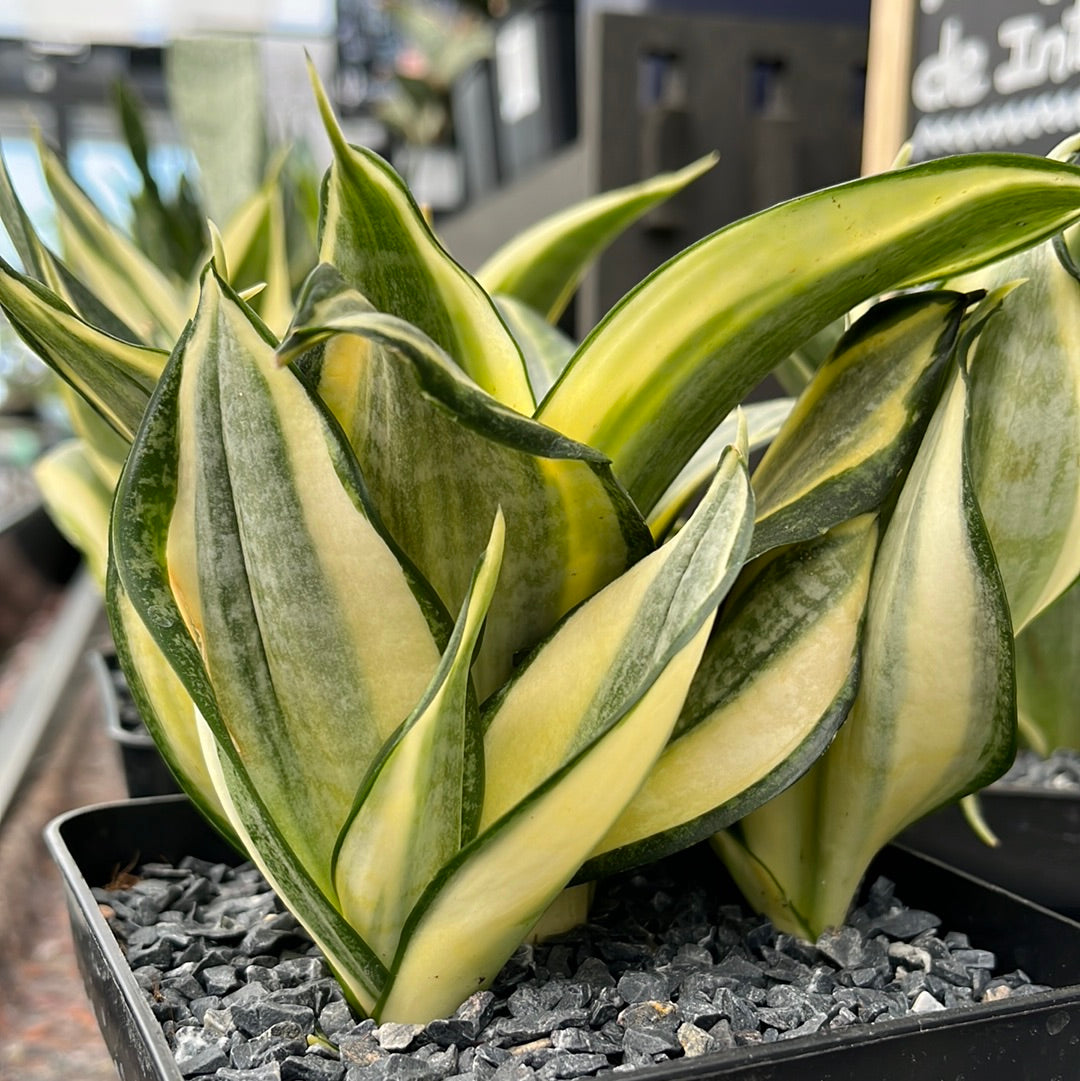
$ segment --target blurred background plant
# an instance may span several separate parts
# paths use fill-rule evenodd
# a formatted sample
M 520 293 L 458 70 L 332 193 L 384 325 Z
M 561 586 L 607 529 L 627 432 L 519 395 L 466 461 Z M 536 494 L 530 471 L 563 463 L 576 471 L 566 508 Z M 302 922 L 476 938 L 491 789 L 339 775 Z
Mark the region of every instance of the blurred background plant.
M 114 101 L 126 144 L 142 182 L 142 187 L 130 197 L 131 229 L 134 241 L 157 265 L 171 268 L 184 279 L 194 273 L 207 243 L 204 209 L 187 171 L 181 173 L 174 193 L 163 192 L 151 167 L 150 154 L 151 149 L 142 107 L 133 88 L 124 82 L 114 84 Z
M 55 377 L 17 336 L 6 319 L 0 316 L 0 412 L 6 417 L 40 417 L 55 419 L 55 410 L 52 405 L 56 390 Z M 4 427 L 0 432 L 0 461 L 30 464 L 39 448 L 38 439 L 24 427 L 17 435 L 15 427 Z
M 275 146 L 261 106 L 262 96 L 235 110 L 206 109 L 207 93 L 232 102 L 261 77 L 259 55 L 251 39 L 202 39 L 173 43 L 168 56 L 169 103 L 189 152 L 157 154 L 143 106 L 132 86 L 116 84 L 113 97 L 129 173 L 138 177 L 134 190 L 77 184 L 66 162 L 37 133 L 34 143 L 43 181 L 55 209 L 47 228 L 48 248 L 28 241 L 32 230 L 21 229 L 22 243 L 14 237 L 18 261 L 72 287 L 72 274 L 119 315 L 107 328 L 116 340 L 167 348 L 193 309 L 196 276 L 215 243 L 228 263 L 234 280 L 249 293 L 253 307 L 266 323 L 281 333 L 292 310 L 294 293 L 315 260 L 319 178 L 311 151 L 301 146 Z M 50 515 L 83 556 L 95 580 L 104 583 L 107 511 L 127 449 L 68 385 L 48 377 L 9 328 L 0 343 L 13 342 L 1 370 L 24 371 L 61 425 L 60 434 L 35 448 L 34 476 Z M 8 169 L 1 194 L 10 218 L 15 212 L 14 181 Z M 81 310 L 87 299 L 77 289 L 65 297 L 75 311 Z
M 456 4 L 420 2 L 416 0 L 392 0 L 386 6 L 387 16 L 397 38 L 401 43 L 394 56 L 392 72 L 376 112 L 396 138 L 410 145 L 425 146 L 448 141 L 452 137 L 451 89 L 455 81 L 476 62 L 491 57 L 495 45 L 491 21 L 477 8 L 467 8 Z

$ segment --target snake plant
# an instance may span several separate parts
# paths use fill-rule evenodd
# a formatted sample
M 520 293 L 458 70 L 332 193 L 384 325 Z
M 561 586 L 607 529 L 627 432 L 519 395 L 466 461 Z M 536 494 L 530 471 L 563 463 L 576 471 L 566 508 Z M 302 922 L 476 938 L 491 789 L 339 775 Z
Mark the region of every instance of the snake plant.
M 322 948 L 354 1006 L 380 1019 L 423 1022 L 447 1012 L 488 981 L 566 887 L 713 836 L 752 898 L 801 929 L 842 916 L 855 884 L 845 878 L 821 904 L 783 864 L 792 840 L 814 835 L 823 865 L 847 852 L 852 870 L 905 819 L 971 789 L 1006 767 L 1015 733 L 1010 613 L 973 479 L 972 390 L 980 376 L 976 347 L 1024 286 L 924 288 L 1029 249 L 1080 219 L 1080 168 L 1027 157 L 976 155 L 918 165 L 804 196 L 718 230 L 643 280 L 576 346 L 547 323 L 602 242 L 649 205 L 691 179 L 700 167 L 589 203 L 528 233 L 471 276 L 443 249 L 397 175 L 373 153 L 347 144 L 318 85 L 315 92 L 334 154 L 322 191 L 319 256 L 287 325 L 260 317 L 230 274 L 228 246 L 216 245 L 190 310 L 119 260 L 115 274 L 133 291 L 119 312 L 39 243 L 9 196 L 4 214 L 25 268 L 0 267 L 0 303 L 13 324 L 107 423 L 121 465 L 110 518 L 107 605 L 118 652 L 148 726 L 191 798 L 259 867 Z M 886 293 L 850 326 L 794 406 L 733 413 L 759 379 L 850 310 Z M 857 819 L 819 817 L 831 799 L 861 801 Z M 751 480 L 747 457 L 791 408 Z
M 0 168 L 0 212 L 25 270 L 102 330 L 129 343 L 162 347 L 164 355 L 145 364 L 146 387 L 152 386 L 169 348 L 194 307 L 199 275 L 209 249 L 206 213 L 185 175 L 174 201 L 163 198 L 149 167 L 149 148 L 141 111 L 130 89 L 116 87 L 119 118 L 133 162 L 142 176 L 143 188 L 131 201 L 132 237 L 118 230 L 78 187 L 56 155 L 38 138 L 37 142 L 42 173 L 53 196 L 64 261 L 60 263 L 39 241 L 20 207 L 6 171 Z M 299 148 L 279 151 L 268 163 L 262 183 L 247 192 L 222 226 L 221 240 L 236 282 L 252 289 L 251 303 L 261 318 L 282 332 L 291 317 L 293 296 L 311 264 L 317 220 L 317 179 Z M 107 550 L 107 520 L 113 491 L 127 447 L 68 384 L 61 386 L 74 436 L 47 452 L 35 466 L 35 477 L 49 512 L 85 556 L 90 571 L 103 588 Z M 172 78 L 174 98 L 188 82 L 206 81 L 204 69 L 197 68 L 187 80 Z M 173 46 L 173 52 L 198 52 L 203 42 Z

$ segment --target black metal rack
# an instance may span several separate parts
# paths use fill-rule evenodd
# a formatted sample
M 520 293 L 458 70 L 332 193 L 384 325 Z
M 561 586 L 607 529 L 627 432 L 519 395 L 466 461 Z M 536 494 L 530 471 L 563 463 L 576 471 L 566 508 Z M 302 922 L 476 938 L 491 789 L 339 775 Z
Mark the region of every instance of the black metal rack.
M 579 139 L 439 227 L 454 256 L 473 268 L 505 240 L 543 216 L 590 194 L 644 179 L 659 171 L 677 168 L 712 150 L 720 152 L 720 164 L 661 210 L 650 215 L 614 244 L 582 287 L 577 300 L 577 329 L 586 330 L 629 288 L 670 256 L 722 225 L 788 197 L 855 177 L 859 173 L 868 27 L 853 21 L 805 21 L 649 11 L 638 15 L 600 11 L 588 23 L 580 73 L 582 111 Z

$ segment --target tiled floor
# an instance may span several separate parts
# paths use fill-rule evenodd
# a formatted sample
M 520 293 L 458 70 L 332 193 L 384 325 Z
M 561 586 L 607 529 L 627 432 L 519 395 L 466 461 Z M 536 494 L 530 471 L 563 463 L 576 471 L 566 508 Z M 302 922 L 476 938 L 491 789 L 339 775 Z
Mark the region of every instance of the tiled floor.
M 34 779 L 24 788 L 0 830 L 0 1081 L 115 1081 L 117 1074 L 104 1045 L 76 967 L 59 878 L 41 840 L 42 827 L 52 817 L 67 809 L 125 795 L 116 750 L 105 736 L 95 695 L 89 680 L 80 680 L 37 761 Z

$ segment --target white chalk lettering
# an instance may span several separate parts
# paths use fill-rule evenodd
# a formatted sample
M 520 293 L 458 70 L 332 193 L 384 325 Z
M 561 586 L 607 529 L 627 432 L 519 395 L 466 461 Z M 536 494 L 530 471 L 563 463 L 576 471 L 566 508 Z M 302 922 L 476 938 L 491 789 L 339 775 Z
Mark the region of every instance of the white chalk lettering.
M 912 100 L 918 111 L 931 113 L 951 108 L 961 108 L 977 104 L 992 89 L 988 73 L 989 50 L 985 41 L 975 37 L 965 37 L 961 20 L 955 16 L 943 19 L 940 34 L 938 51 L 925 58 L 917 67 L 912 77 Z
M 1058 24 L 1047 27 L 1039 15 L 1020 15 L 1004 20 L 998 28 L 998 43 L 1009 52 L 1006 61 L 996 68 L 993 77 L 994 87 L 999 93 L 1008 94 L 1049 83 L 1061 84 L 1080 71 L 1080 0 L 1076 1 L 1062 13 Z
M 914 156 L 919 160 L 944 154 L 1006 148 L 1050 136 L 1066 135 L 1080 129 L 1080 89 L 1063 88 L 1037 94 L 1021 96 L 965 112 L 957 112 L 919 118 L 912 136 Z

